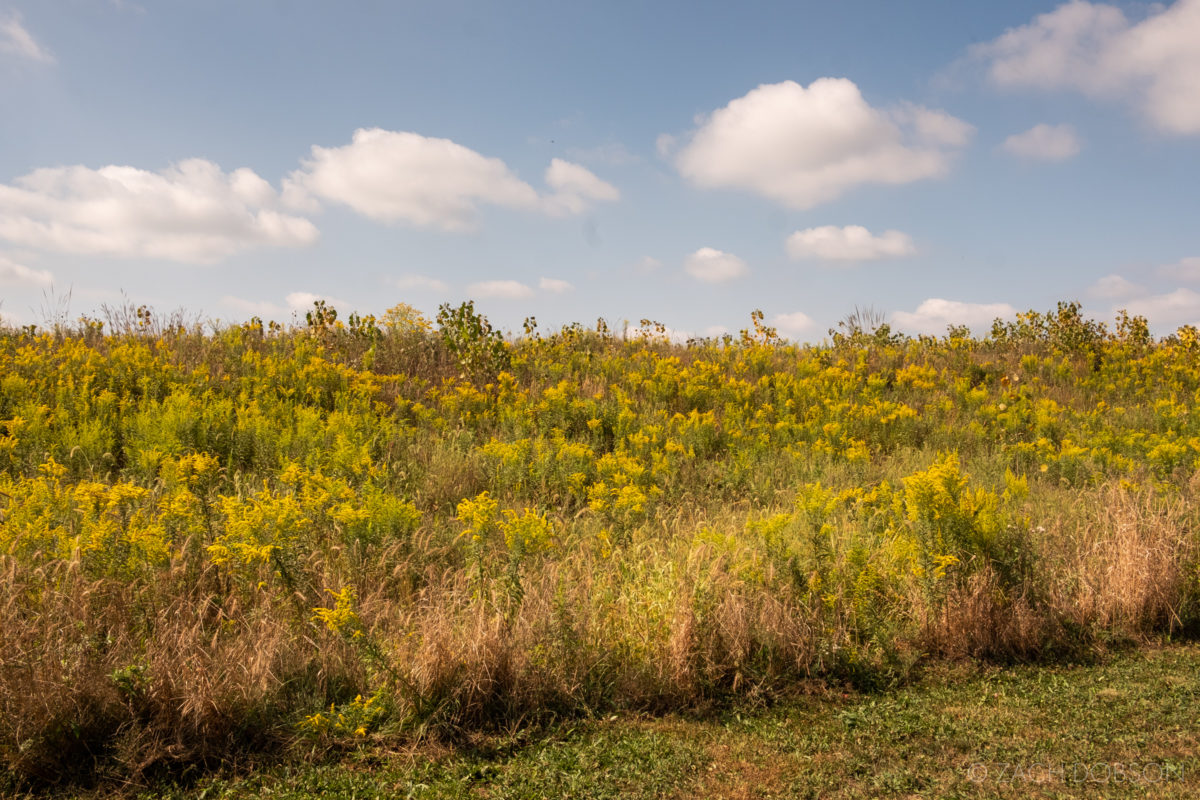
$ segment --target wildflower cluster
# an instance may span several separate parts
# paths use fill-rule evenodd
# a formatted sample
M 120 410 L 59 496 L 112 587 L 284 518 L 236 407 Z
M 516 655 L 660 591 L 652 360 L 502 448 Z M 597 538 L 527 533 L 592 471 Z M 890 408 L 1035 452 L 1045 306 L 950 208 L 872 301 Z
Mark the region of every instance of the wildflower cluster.
M 517 718 L 539 705 L 593 707 L 615 694 L 640 707 L 831 672 L 856 677 L 965 641 L 964 652 L 1034 653 L 1051 636 L 1114 636 L 1190 623 L 1200 612 L 1200 583 L 1189 501 L 1200 486 L 1200 334 L 1190 326 L 1156 342 L 1141 319 L 1121 316 L 1111 331 L 1070 305 L 1020 315 L 979 340 L 963 330 L 910 340 L 858 314 L 820 345 L 792 345 L 755 315 L 743 335 L 673 344 L 651 323 L 621 332 L 602 322 L 506 337 L 470 305 L 442 308 L 434 324 L 403 303 L 376 320 L 318 304 L 295 327 L 258 321 L 213 330 L 161 324 L 141 308 L 118 330 L 89 319 L 72 328 L 0 330 L 0 567 L 12 635 L 0 642 L 0 662 L 29 663 L 37 647 L 62 691 L 147 663 L 145 703 L 159 684 L 185 674 L 197 686 L 246 685 L 221 697 L 261 695 L 261 713 L 285 707 L 310 730 L 354 736 L 381 729 L 387 716 L 468 724 L 505 712 Z M 188 664 L 222 664 L 218 678 L 162 667 L 169 626 L 192 643 Z M 1175 539 L 1119 548 L 1098 535 L 1142 536 L 1161 527 Z M 1141 522 L 1112 526 L 1093 516 L 1140 504 Z M 17 764 L 28 736 L 10 742 L 0 728 L 0 758 Z M 986 637 L 1009 622 L 1035 645 Z M 1097 575 L 1127 577 L 1128 592 L 1109 596 Z M 56 712 L 45 711 L 44 731 L 67 730 Z M 141 711 L 127 725 L 177 716 Z M 270 640 L 257 667 L 240 663 Z
M 388 714 L 387 705 L 380 691 L 365 698 L 360 694 L 355 696 L 350 702 L 341 704 L 331 703 L 327 710 L 319 711 L 305 717 L 300 726 L 302 732 L 319 737 L 337 739 L 345 738 L 360 739 L 376 731 Z

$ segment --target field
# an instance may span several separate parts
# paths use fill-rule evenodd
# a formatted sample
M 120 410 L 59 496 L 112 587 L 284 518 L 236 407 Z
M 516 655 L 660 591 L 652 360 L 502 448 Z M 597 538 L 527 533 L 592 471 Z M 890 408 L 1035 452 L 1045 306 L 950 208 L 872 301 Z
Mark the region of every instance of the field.
M 365 747 L 332 764 L 280 765 L 242 774 L 208 776 L 195 785 L 158 787 L 144 797 L 300 800 L 316 797 L 338 800 L 443 799 L 471 797 L 517 800 L 576 797 L 600 800 L 706 799 L 757 800 L 904 798 L 1194 798 L 1200 791 L 1200 734 L 1195 723 L 1194 706 L 1200 686 L 1200 649 L 1193 645 L 1125 651 L 1101 665 L 1040 665 L 1017 667 L 957 664 L 939 666 L 919 680 L 897 689 L 864 693 L 809 688 L 809 694 L 783 699 L 769 707 L 733 708 L 699 716 L 609 717 L 574 722 L 530 737 L 521 733 L 486 737 L 468 747 L 418 747 L 382 753 Z
M 864 697 L 853 707 L 820 706 L 875 726 L 872 696 L 889 703 L 922 675 L 971 665 L 1033 663 L 1020 680 L 1054 679 L 1065 666 L 1194 632 L 1200 619 L 1200 414 L 1200 333 L 1189 327 L 1155 341 L 1142 319 L 1123 315 L 1109 327 L 1082 317 L 1077 303 L 995 324 L 987 336 L 901 337 L 868 313 L 853 313 L 819 346 L 782 341 L 756 311 L 741 335 L 679 343 L 650 321 L 614 332 L 604 322 L 502 336 L 469 304 L 443 308 L 433 323 L 403 304 L 380 318 L 339 315 L 319 302 L 298 325 L 202 326 L 140 308 L 0 333 L 0 752 L 2 791 L 89 790 L 195 780 L 236 764 L 310 763 L 419 745 L 445 747 L 532 731 L 595 730 L 609 716 L 650 721 L 627 729 L 634 747 L 660 747 L 665 770 L 700 744 L 662 733 L 667 713 L 728 720 L 729 708 L 765 707 L 798 694 Z M 1170 764 L 1195 764 L 1195 737 L 1184 736 Z M 1001 725 L 975 710 L 955 730 Z

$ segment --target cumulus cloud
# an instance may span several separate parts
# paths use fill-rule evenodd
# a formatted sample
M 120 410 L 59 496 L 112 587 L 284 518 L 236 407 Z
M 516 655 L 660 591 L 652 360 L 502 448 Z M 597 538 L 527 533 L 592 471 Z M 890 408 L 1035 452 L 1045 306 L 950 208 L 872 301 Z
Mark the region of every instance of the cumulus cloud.
M 1200 135 L 1200 46 L 1200 0 L 1180 0 L 1169 6 L 1152 6 L 1153 12 L 1140 22 L 1131 23 L 1117 6 L 1075 0 L 1034 18 L 1030 23 L 1010 30 L 994 40 L 971 48 L 971 56 L 986 63 L 989 79 L 999 87 L 1076 91 L 1089 96 L 1123 100 L 1139 108 L 1151 125 L 1166 133 Z
M 324 302 L 327 306 L 345 311 L 351 309 L 351 304 L 344 300 L 328 295 L 297 291 L 288 294 L 285 299 L 288 308 L 297 311 L 310 309 L 317 301 Z
M 545 182 L 553 190 L 552 194 L 544 198 L 543 204 L 549 214 L 579 214 L 586 210 L 594 201 L 611 202 L 619 199 L 619 191 L 612 185 L 600 179 L 587 169 L 577 164 L 554 158 L 545 175 Z
M 1189 282 L 1200 282 L 1200 257 L 1186 257 L 1175 263 L 1162 267 L 1157 271 L 1162 275 Z
M 1144 316 L 1153 325 L 1173 328 L 1185 324 L 1200 324 L 1200 293 L 1186 288 L 1180 288 L 1171 292 L 1134 299 L 1120 305 L 1130 314 Z
M 1027 131 L 1007 137 L 1001 146 L 1003 150 L 1017 157 L 1030 160 L 1055 161 L 1067 160 L 1078 154 L 1081 149 L 1081 142 L 1072 126 L 1065 124 L 1053 126 L 1043 123 L 1035 126 Z
M 341 311 L 346 311 L 352 308 L 351 304 L 344 300 L 327 295 L 300 291 L 294 291 L 285 296 L 283 305 L 269 301 L 255 301 L 231 295 L 224 295 L 220 301 L 223 306 L 234 310 L 243 315 L 271 318 L 280 317 L 296 314 L 310 310 L 317 301 L 322 301 L 328 306 Z
M 393 286 L 401 290 L 422 291 L 432 291 L 443 292 L 448 290 L 449 286 L 444 282 L 438 279 L 423 275 L 415 274 L 407 274 L 389 278 L 388 282 Z
M 565 280 L 542 277 L 539 282 L 539 287 L 541 290 L 553 293 L 563 293 L 574 289 L 573 285 Z
M 17 286 L 50 287 L 53 282 L 53 277 L 50 272 L 43 270 L 35 270 L 24 265 L 12 261 L 0 255 L 0 286 Z
M 962 148 L 968 144 L 975 131 L 975 127 L 943 111 L 930 109 L 908 102 L 904 102 L 886 113 L 895 123 L 899 124 L 909 137 L 919 143 L 932 146 L 943 146 L 949 148 Z
M 989 77 L 994 84 L 1004 87 L 1037 87 L 1051 89 L 1071 88 L 1093 94 L 1106 92 L 1119 82 L 1119 77 L 1111 72 L 1113 66 L 1105 54 L 1130 27 L 1123 11 L 1113 6 L 1073 0 L 1050 12 L 1039 15 L 1029 24 L 1011 29 L 993 41 L 973 46 L 970 51 L 975 57 L 986 60 Z
M 1144 287 L 1134 283 L 1119 275 L 1114 274 L 1099 278 L 1086 292 L 1091 296 L 1099 298 L 1118 299 L 1132 297 L 1144 293 Z
M 343 204 L 374 220 L 388 222 L 403 220 L 416 225 L 454 230 L 468 228 L 479 203 L 530 209 L 538 204 L 537 191 L 514 175 L 500 159 L 489 158 L 447 139 L 425 137 L 415 133 L 389 131 L 376 128 L 355 130 L 351 144 L 333 148 L 313 146 L 310 158 L 285 181 L 285 199 L 293 203 L 314 198 Z
M 897 230 L 888 230 L 877 236 L 863 226 L 853 225 L 840 227 L 829 225 L 797 231 L 788 237 L 786 245 L 788 254 L 794 259 L 820 259 L 828 261 L 859 261 L 901 257 L 916 254 L 916 249 L 910 236 Z
M 945 332 L 949 325 L 965 325 L 973 328 L 989 325 L 994 319 L 1011 317 L 1018 312 L 1014 307 L 1005 303 L 972 303 L 935 298 L 929 298 L 921 303 L 914 312 L 897 311 L 892 314 L 892 324 L 906 332 L 922 334 L 938 335 Z
M 725 282 L 745 275 L 749 271 L 746 264 L 740 257 L 712 248 L 704 247 L 699 249 L 685 259 L 684 268 L 687 274 L 700 281 L 712 283 Z
M 14 56 L 25 59 L 46 63 L 54 63 L 54 58 L 43 46 L 38 43 L 27 29 L 23 25 L 21 16 L 14 12 L 6 15 L 0 15 L 0 53 Z
M 471 229 L 480 206 L 488 205 L 560 215 L 580 213 L 596 201 L 618 200 L 619 191 L 581 166 L 555 158 L 544 176 L 552 192 L 542 195 L 515 175 L 501 159 L 490 158 L 450 140 L 375 128 L 356 130 L 349 145 L 331 148 L 313 146 L 311 156 L 284 182 L 284 199 L 296 208 L 315 209 L 318 200 L 346 205 L 366 217 L 382 222 L 406 222 L 415 226 L 458 231 Z
M 797 339 L 815 329 L 816 323 L 810 316 L 800 311 L 780 314 L 772 318 L 771 325 L 781 333 L 790 338 Z
M 974 128 L 946 113 L 909 104 L 885 111 L 869 106 L 856 84 L 847 79 L 821 78 L 806 87 L 792 81 L 760 86 L 707 116 L 674 160 L 683 177 L 702 187 L 743 189 L 757 193 L 793 208 L 806 209 L 833 199 L 862 184 L 901 184 L 946 174 L 954 154 L 969 140 Z
M 298 247 L 313 244 L 319 232 L 309 220 L 278 211 L 276 190 L 253 171 L 243 168 L 226 174 L 214 162 L 191 158 L 155 173 L 128 166 L 107 166 L 97 170 L 79 166 L 40 169 L 16 179 L 12 185 L 0 185 L 0 238 L 29 248 L 78 254 L 157 258 L 188 262 L 211 262 L 253 247 Z
M 473 296 L 512 299 L 530 298 L 534 293 L 533 288 L 514 280 L 490 280 L 469 284 L 467 289 Z

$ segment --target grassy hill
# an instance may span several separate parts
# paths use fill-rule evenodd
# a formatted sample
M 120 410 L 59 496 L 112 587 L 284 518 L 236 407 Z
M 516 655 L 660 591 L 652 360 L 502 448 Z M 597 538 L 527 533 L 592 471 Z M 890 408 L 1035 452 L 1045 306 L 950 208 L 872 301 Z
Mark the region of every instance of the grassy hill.
M 875 690 L 903 684 L 922 667 L 956 661 L 1075 663 L 1120 645 L 1193 630 L 1200 618 L 1196 496 L 1200 435 L 1200 338 L 1192 327 L 1156 342 L 1141 319 L 1123 316 L 1110 328 L 1082 318 L 1075 303 L 997 324 L 981 339 L 964 330 L 911 340 L 854 314 L 820 346 L 783 342 L 756 312 L 738 337 L 672 343 L 653 322 L 614 333 L 603 323 L 503 337 L 469 304 L 443 308 L 434 324 L 402 305 L 378 321 L 316 305 L 301 325 L 192 326 L 133 308 L 73 324 L 0 332 L 0 752 L 11 789 L 99 785 L 193 774 L 260 755 L 302 757 L 523 728 L 615 712 L 706 711 L 779 697 L 813 684 Z

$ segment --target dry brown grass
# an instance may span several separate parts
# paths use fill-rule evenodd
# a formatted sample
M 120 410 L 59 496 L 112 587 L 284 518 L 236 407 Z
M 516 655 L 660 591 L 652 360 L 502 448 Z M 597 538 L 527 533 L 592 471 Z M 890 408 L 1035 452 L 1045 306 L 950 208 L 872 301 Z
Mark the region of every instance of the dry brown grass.
M 427 531 L 365 559 L 339 552 L 313 553 L 288 585 L 235 585 L 222 571 L 183 556 L 152 581 L 87 580 L 76 558 L 29 570 L 6 556 L 0 565 L 0 760 L 28 787 L 116 777 L 131 782 L 236 760 L 239 754 L 312 747 L 297 725 L 311 711 L 383 688 L 391 699 L 393 732 L 403 736 L 441 736 L 617 708 L 649 711 L 708 706 L 727 697 L 771 696 L 821 674 L 842 679 L 841 647 L 856 647 L 857 669 L 886 669 L 896 653 L 1022 661 L 1084 652 L 1109 639 L 1140 639 L 1181 625 L 1194 590 L 1196 556 L 1187 504 L 1107 487 L 1043 517 L 1045 531 L 1030 540 L 1035 568 L 1026 585 L 1005 584 L 991 567 L 978 568 L 937 601 L 914 595 L 888 632 L 891 642 L 856 639 L 852 603 L 814 603 L 771 569 L 748 579 L 739 558 L 683 534 L 702 522 L 681 518 L 658 534 L 649 533 L 612 554 L 580 540 L 563 544 L 570 551 L 522 565 L 519 593 L 507 583 L 502 562 L 491 564 L 484 584 Z M 313 620 L 313 610 L 348 582 L 356 588 L 362 638 L 332 632 Z
M 1047 512 L 1029 544 L 1035 551 L 1035 572 L 1027 586 L 1004 587 L 991 569 L 978 570 L 964 586 L 957 587 L 923 624 L 923 641 L 932 652 L 948 656 L 1019 660 L 1074 653 L 1080 654 L 1107 641 L 1145 641 L 1154 634 L 1175 632 L 1187 624 L 1195 598 L 1197 551 L 1188 495 L 1165 498 L 1152 492 L 1135 493 L 1115 483 L 1073 497 L 1070 503 Z
M 123 711 L 118 691 L 108 680 L 102 651 L 110 635 L 104 629 L 120 618 L 114 613 L 129 597 L 113 597 L 102 583 L 90 583 L 81 578 L 77 563 L 63 563 L 31 570 L 20 566 L 15 559 L 5 558 L 0 576 L 0 664 L 0 741 L 7 765 L 14 773 L 36 780 L 52 780 L 59 771 L 70 766 L 83 775 L 93 771 L 104 755 L 99 750 L 105 735 L 119 723 Z
M 336 683 L 356 684 L 363 671 L 356 657 L 343 647 L 320 645 L 296 629 L 289 613 L 279 613 L 265 593 L 260 603 L 244 608 L 235 596 L 220 595 L 220 579 L 212 569 L 195 577 L 179 565 L 152 583 L 84 580 L 76 560 L 55 562 L 33 571 L 5 557 L 0 580 L 0 663 L 0 757 L 10 771 L 32 786 L 45 786 L 114 777 L 135 782 L 160 771 L 220 764 L 244 752 L 278 749 L 294 735 L 288 724 L 296 709 L 322 700 Z
M 1048 565 L 1059 565 L 1057 573 L 1051 576 L 1052 603 L 1075 624 L 1096 626 L 1117 635 L 1139 638 L 1151 632 L 1178 628 L 1182 623 L 1181 613 L 1189 593 L 1188 581 L 1195 581 L 1195 539 L 1188 515 L 1187 498 L 1177 496 L 1169 499 L 1152 494 L 1136 494 L 1111 484 L 1087 499 L 1086 507 L 1069 512 L 1068 520 L 1081 520 L 1073 525 L 1061 520 L 1048 535 Z
M 921 641 L 927 650 L 941 656 L 956 658 L 966 657 L 1006 661 L 1032 659 L 1066 646 L 1066 633 L 1058 623 L 1052 609 L 1038 603 L 1022 593 L 1014 594 L 1011 587 L 1005 588 L 991 569 L 985 568 L 970 577 L 964 585 L 952 589 L 941 607 L 934 610 L 923 627 Z

